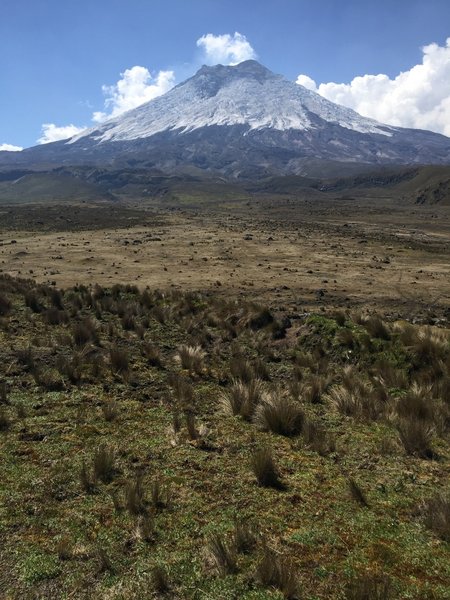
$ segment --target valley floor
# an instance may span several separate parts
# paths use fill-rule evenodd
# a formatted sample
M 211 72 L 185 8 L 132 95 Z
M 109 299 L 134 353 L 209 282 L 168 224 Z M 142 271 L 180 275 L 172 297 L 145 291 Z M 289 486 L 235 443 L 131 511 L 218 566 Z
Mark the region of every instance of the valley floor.
M 190 199 L 172 204 L 163 201 L 156 205 L 114 207 L 81 205 L 73 212 L 60 207 L 16 207 L 2 210 L 0 232 L 0 264 L 3 272 L 63 286 L 76 283 L 89 284 L 133 283 L 142 288 L 197 290 L 215 289 L 218 293 L 235 295 L 270 303 L 301 306 L 308 310 L 315 307 L 351 307 L 374 308 L 390 313 L 411 316 L 444 318 L 450 306 L 450 216 L 446 207 L 427 207 L 396 204 L 383 199 L 313 201 L 264 197 L 248 201 L 210 201 Z

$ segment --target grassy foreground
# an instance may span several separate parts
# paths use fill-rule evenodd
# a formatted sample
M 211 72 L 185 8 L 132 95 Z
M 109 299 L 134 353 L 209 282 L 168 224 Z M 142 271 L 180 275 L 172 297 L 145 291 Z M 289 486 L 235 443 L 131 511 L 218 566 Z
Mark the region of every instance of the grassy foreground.
M 185 599 L 439 599 L 450 598 L 450 495 L 449 491 L 450 337 L 447 330 L 399 322 L 386 324 L 379 316 L 342 313 L 288 314 L 210 294 L 146 291 L 130 286 L 75 288 L 62 291 L 5 276 L 0 279 L 0 533 L 0 587 L 2 598 L 90 598 L 121 599 L 167 597 Z

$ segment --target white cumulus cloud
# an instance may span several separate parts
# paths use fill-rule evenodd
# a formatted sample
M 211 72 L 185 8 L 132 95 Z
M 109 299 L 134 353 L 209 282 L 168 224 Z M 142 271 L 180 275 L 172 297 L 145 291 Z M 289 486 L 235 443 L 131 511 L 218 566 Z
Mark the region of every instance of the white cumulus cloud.
M 140 66 L 134 66 L 121 73 L 121 78 L 112 86 L 103 85 L 102 89 L 105 96 L 105 106 L 107 112 L 98 111 L 93 113 L 93 121 L 97 122 L 101 122 L 108 118 L 117 116 L 123 113 L 155 98 L 169 91 L 175 85 L 175 75 L 173 71 L 160 71 L 153 77 L 147 68 Z
M 44 144 L 61 140 L 67 139 L 79 133 L 85 129 L 84 127 L 78 127 L 72 124 L 65 126 L 58 126 L 53 123 L 47 123 L 42 125 L 42 136 L 36 141 L 40 144 Z
M 203 49 L 205 62 L 209 64 L 214 64 L 235 65 L 246 60 L 253 59 L 257 57 L 256 53 L 248 41 L 246 37 L 238 32 L 236 32 L 232 35 L 228 34 L 216 35 L 209 33 L 204 35 L 197 40 L 197 46 Z
M 0 151 L 4 151 L 15 152 L 23 150 L 23 147 L 18 146 L 10 144 L 4 143 L 2 144 L 0 144 Z
M 310 77 L 309 76 L 304 74 L 300 74 L 297 79 L 296 83 L 305 87 L 310 90 L 315 91 L 317 91 L 317 85 L 315 81 Z
M 425 129 L 450 136 L 450 37 L 443 46 L 433 43 L 422 48 L 423 55 L 421 64 L 416 65 L 392 79 L 384 74 L 357 76 L 349 83 L 322 83 L 318 86 L 308 75 L 299 75 L 296 82 L 317 92 L 329 100 L 351 108 L 363 115 L 394 126 Z

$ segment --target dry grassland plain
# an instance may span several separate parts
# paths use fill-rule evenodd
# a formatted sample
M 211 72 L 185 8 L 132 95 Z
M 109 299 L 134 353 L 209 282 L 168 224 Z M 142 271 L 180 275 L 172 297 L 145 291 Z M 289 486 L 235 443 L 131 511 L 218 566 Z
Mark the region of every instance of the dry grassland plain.
M 272 304 L 309 308 L 328 307 L 374 309 L 386 314 L 443 316 L 450 305 L 450 218 L 447 207 L 428 207 L 397 203 L 379 199 L 314 201 L 263 197 L 241 202 L 187 202 L 134 206 L 82 205 L 72 208 L 32 206 L 1 209 L 0 240 L 0 268 L 4 273 L 32 278 L 39 282 L 53 282 L 57 285 L 131 283 L 154 289 L 215 290 L 220 294 L 244 297 Z

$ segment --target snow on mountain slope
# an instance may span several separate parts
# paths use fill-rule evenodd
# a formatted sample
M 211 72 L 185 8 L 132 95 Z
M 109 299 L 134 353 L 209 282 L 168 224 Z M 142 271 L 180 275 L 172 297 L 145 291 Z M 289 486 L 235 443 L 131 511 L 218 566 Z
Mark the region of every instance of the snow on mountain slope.
M 324 121 L 361 133 L 381 135 L 391 137 L 396 129 L 361 116 L 353 110 L 332 103 L 316 93 L 273 73 L 255 61 L 250 60 L 235 66 L 202 67 L 196 75 L 159 97 L 116 118 L 108 120 L 99 127 L 87 130 L 70 139 L 67 143 L 71 144 L 88 137 L 100 143 L 110 141 L 125 141 L 147 138 L 164 131 L 190 132 L 203 127 L 243 125 L 250 130 L 270 129 L 279 131 L 294 130 L 302 131 L 315 129 L 311 113 Z
M 0 166 L 18 168 L 83 165 L 101 167 L 150 169 L 172 174 L 216 174 L 222 177 L 255 179 L 275 175 L 319 173 L 324 178 L 328 172 L 336 173 L 336 165 L 401 165 L 450 164 L 450 138 L 429 131 L 391 127 L 361 116 L 352 110 L 330 102 L 314 92 L 273 73 L 255 61 L 247 61 L 235 66 L 203 67 L 192 77 L 163 95 L 151 101 L 69 139 L 26 149 L 19 153 L 0 153 Z

